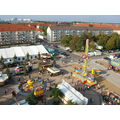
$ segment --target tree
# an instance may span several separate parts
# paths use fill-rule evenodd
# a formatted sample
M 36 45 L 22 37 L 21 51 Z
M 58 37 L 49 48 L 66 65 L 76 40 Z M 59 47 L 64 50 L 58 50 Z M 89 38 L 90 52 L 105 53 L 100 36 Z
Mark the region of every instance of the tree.
M 107 41 L 108 41 L 110 37 L 108 35 L 104 34 L 101 35 L 101 34 L 97 36 L 96 35 L 97 43 L 97 44 L 103 46 L 104 50 L 106 47 Z
M 69 42 L 68 35 L 64 35 L 62 39 L 61 38 L 61 43 L 65 46 L 69 46 Z
M 41 30 L 43 30 L 45 37 L 47 34 L 47 30 L 48 26 L 46 26 Z
M 3 57 L 1 55 L 0 61 L 3 62 Z
M 29 53 L 26 54 L 27 61 L 29 61 Z
M 79 105 L 76 103 L 72 102 L 72 100 L 68 100 L 67 103 L 67 105 Z
M 13 58 L 15 62 L 17 58 L 15 54 Z
M 70 46 L 71 50 L 76 50 L 78 43 L 79 39 L 80 39 L 78 35 L 74 35 L 76 36 L 73 36 L 72 40 L 70 42 Z
M 5 73 L 8 75 L 9 75 L 10 71 L 9 67 L 7 66 Z
M 54 85 L 56 86 L 52 89 L 51 93 L 51 97 L 52 96 L 55 102 L 55 103 L 59 103 L 59 99 L 63 98 L 64 96 L 64 94 L 60 91 L 61 90 L 57 88 L 57 85 Z
M 83 51 L 85 48 L 87 36 L 85 33 L 86 32 L 83 32 L 80 37 L 80 39 L 83 45 Z
M 27 74 L 27 70 L 26 65 L 25 63 L 23 69 L 25 76 Z
M 116 33 L 112 33 L 111 37 L 115 40 L 115 49 L 120 49 L 120 36 Z
M 90 41 L 89 48 L 90 51 L 92 51 L 96 50 L 96 46 L 94 41 L 92 41 L 94 40 Z
M 38 58 L 40 61 L 41 56 L 39 51 L 38 54 Z
M 28 103 L 28 104 L 32 105 L 36 105 L 39 101 L 38 97 L 34 96 L 34 91 L 29 95 L 27 96 L 26 100 Z
M 10 70 L 8 66 L 7 67 L 5 72 L 8 76 L 9 79 L 10 77 Z
M 41 62 L 39 62 L 38 65 L 39 72 L 42 72 L 43 68 Z
M 52 65 L 54 68 L 56 65 L 56 60 L 54 58 Z
M 107 50 L 112 50 L 116 48 L 115 44 L 116 46 L 116 43 L 115 38 L 111 37 L 107 42 L 106 46 L 105 46 Z

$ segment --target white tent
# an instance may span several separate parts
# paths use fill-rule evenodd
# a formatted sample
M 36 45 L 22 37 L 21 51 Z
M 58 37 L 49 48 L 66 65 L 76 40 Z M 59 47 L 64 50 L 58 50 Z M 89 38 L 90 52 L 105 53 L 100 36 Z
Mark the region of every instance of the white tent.
M 81 93 L 76 90 L 69 84 L 63 80 L 62 83 L 59 84 L 58 87 L 60 90 L 64 95 L 65 96 L 63 100 L 65 104 L 66 103 L 68 102 L 66 101 L 72 100 L 73 103 L 75 103 L 84 105 L 88 104 L 88 99 L 81 94 Z
M 55 74 L 60 72 L 60 70 L 54 67 L 48 67 L 47 70 L 51 73 Z
M 14 56 L 15 54 L 18 59 L 19 57 L 19 61 L 21 61 L 25 60 L 27 52 L 28 54 L 29 52 L 30 58 L 31 59 L 33 59 L 37 57 L 39 51 L 40 54 L 47 54 L 45 53 L 50 54 L 48 52 L 43 45 L 36 45 L 32 46 L 19 46 L 15 47 L 5 48 L 0 49 L 0 58 L 1 56 L 5 59 L 12 59 Z

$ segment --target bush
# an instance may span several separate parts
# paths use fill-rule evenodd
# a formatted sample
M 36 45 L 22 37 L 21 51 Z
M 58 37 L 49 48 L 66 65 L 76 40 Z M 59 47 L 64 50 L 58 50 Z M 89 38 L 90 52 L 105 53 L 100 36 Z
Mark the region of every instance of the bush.
M 39 98 L 35 96 L 34 97 L 34 92 L 31 93 L 31 94 L 27 96 L 26 101 L 29 102 L 27 103 L 31 105 L 35 105 L 39 102 Z

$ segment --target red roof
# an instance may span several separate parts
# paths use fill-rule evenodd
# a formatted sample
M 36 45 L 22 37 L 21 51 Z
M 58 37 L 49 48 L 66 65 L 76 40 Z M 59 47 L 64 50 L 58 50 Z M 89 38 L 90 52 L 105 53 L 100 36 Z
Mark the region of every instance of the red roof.
M 30 26 L 19 25 L 17 24 L 0 24 L 0 31 L 39 31 L 43 32 L 41 31 L 43 30 L 39 29 L 36 30 L 36 28 L 32 26 L 28 27 Z
M 111 24 L 103 24 L 91 23 L 78 23 L 80 24 L 75 24 L 75 26 L 88 26 L 93 25 L 93 27 L 103 27 L 106 28 L 104 27 L 108 28 L 112 28 L 114 30 L 120 30 L 120 26 L 118 26 Z
M 47 23 L 40 23 L 34 22 L 36 23 L 19 23 L 17 24 L 24 25 L 32 25 L 35 26 L 33 25 L 38 26 L 51 26 L 51 24 Z

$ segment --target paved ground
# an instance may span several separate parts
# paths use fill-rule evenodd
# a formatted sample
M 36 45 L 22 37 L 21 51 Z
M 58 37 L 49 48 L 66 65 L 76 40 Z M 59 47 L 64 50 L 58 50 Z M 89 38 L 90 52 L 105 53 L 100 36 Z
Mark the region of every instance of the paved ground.
M 106 70 L 108 69 L 104 66 L 97 63 L 95 62 L 98 60 L 92 60 L 89 62 L 89 66 L 92 67 L 92 66 L 103 70 L 103 74 L 101 76 L 105 78 L 107 80 L 115 85 L 120 88 L 120 74 L 115 72 L 111 70 Z
M 78 56 L 76 53 L 71 54 L 69 53 L 67 53 L 71 55 L 65 58 L 59 59 L 56 61 L 58 65 L 63 72 L 63 75 L 56 76 L 54 77 L 50 77 L 50 75 L 46 73 L 42 75 L 39 75 L 37 67 L 38 67 L 38 64 L 34 64 L 33 68 L 34 70 L 30 73 L 31 77 L 35 78 L 36 80 L 39 76 L 40 77 L 45 80 L 49 79 L 49 81 L 51 82 L 47 83 L 47 88 L 51 87 L 49 86 L 54 86 L 55 83 L 59 84 L 62 80 L 63 79 L 69 83 L 74 87 L 76 87 L 76 84 L 77 80 L 71 76 L 71 72 L 75 71 L 74 70 L 74 66 L 82 63 L 82 58 L 79 54 Z M 14 102 L 13 98 L 12 100 L 11 91 L 15 89 L 19 81 L 18 80 L 19 77 L 21 78 L 21 81 L 25 79 L 28 80 L 29 78 L 29 76 L 26 76 L 23 75 L 14 77 L 13 78 L 11 82 L 11 83 L 3 87 L 0 87 L 0 104 L 13 104 Z M 115 86 L 119 86 L 119 82 L 118 81 L 120 77 L 116 72 L 116 74 L 112 71 L 107 71 L 107 69 L 100 65 L 95 63 L 96 60 L 99 60 L 99 58 L 103 58 L 103 56 L 99 57 L 93 57 L 93 58 L 89 60 L 89 67 L 96 67 L 101 69 L 104 70 L 104 74 L 102 74 L 100 79 L 102 82 L 106 80 L 111 81 L 108 83 L 103 84 L 105 85 L 109 85 L 110 88 L 114 87 L 115 89 Z M 80 92 L 89 99 L 92 97 L 94 100 L 94 102 L 92 103 L 88 103 L 93 105 L 96 104 L 101 104 L 101 95 L 98 93 L 102 92 L 99 90 L 98 89 L 96 93 L 96 89 L 90 89 L 92 90 L 80 91 Z M 50 95 L 49 97 L 50 91 L 47 91 L 45 94 L 46 103 L 50 104 L 48 102 L 50 99 Z M 17 98 L 18 100 L 25 99 L 25 97 L 23 96 L 18 95 Z M 4 92 L 6 88 L 10 90 L 9 91 L 5 96 L 5 92 Z M 109 83 L 111 82 L 115 85 Z M 40 103 L 38 104 L 42 104 L 44 103 Z M 13 67 L 12 70 L 14 69 Z

